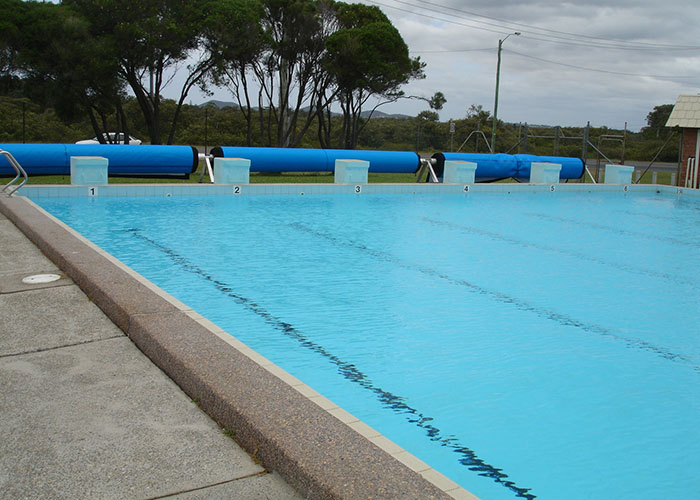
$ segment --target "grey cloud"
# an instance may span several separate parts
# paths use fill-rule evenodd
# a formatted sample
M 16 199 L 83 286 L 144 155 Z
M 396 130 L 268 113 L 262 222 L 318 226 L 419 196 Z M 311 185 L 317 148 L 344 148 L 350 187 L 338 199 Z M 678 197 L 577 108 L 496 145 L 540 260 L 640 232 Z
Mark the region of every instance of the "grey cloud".
M 509 32 L 520 31 L 523 36 L 510 38 L 504 45 L 502 101 L 498 115 L 506 120 L 556 124 L 591 121 L 611 126 L 622 126 L 626 120 L 638 128 L 643 126 L 646 113 L 656 105 L 675 102 L 678 94 L 696 92 L 700 86 L 700 49 L 689 51 L 662 47 L 674 45 L 700 46 L 695 27 L 700 25 L 700 10 L 690 0 L 672 0 L 664 2 L 625 0 L 614 2 L 595 0 L 584 3 L 561 3 L 557 1 L 524 2 L 508 0 L 462 2 L 454 0 L 436 0 L 424 5 L 428 10 L 408 6 L 405 2 L 419 6 L 418 0 L 405 0 L 404 4 L 392 0 L 382 0 L 382 9 L 399 28 L 410 49 L 428 51 L 417 54 L 428 63 L 426 80 L 412 85 L 423 91 L 443 91 L 448 99 L 442 118 L 460 118 L 470 103 L 480 103 L 487 109 L 492 108 L 497 43 Z M 488 16 L 491 20 L 438 7 L 434 4 Z M 434 67 L 436 75 L 450 74 L 459 76 L 441 80 L 430 74 Z M 697 79 L 669 78 L 697 74 Z M 435 17 L 461 24 L 440 23 Z M 555 107 L 551 105 L 551 97 L 560 99 Z M 461 50 L 449 53 L 431 52 L 441 50 Z M 509 97 L 508 92 L 517 94 L 517 98 Z

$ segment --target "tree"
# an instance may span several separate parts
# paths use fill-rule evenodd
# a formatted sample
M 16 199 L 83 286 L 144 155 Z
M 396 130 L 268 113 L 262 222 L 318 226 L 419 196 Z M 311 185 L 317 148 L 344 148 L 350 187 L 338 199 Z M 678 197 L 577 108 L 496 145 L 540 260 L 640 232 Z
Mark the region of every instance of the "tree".
M 206 50 L 213 54 L 216 62 L 213 74 L 214 82 L 229 88 L 245 118 L 246 124 L 246 145 L 252 146 L 253 109 L 248 75 L 255 63 L 269 47 L 269 41 L 260 22 L 263 14 L 263 7 L 259 0 L 214 0 L 208 5 L 209 15 L 204 30 L 203 37 Z
M 252 143 L 253 103 L 256 103 L 259 128 L 259 141 L 262 145 L 293 146 L 298 144 L 314 118 L 314 107 L 323 101 L 316 97 L 322 87 L 321 67 L 318 63 L 325 49 L 326 13 L 332 5 L 332 0 L 226 0 L 222 2 L 212 2 L 215 23 L 210 24 L 207 34 L 209 50 L 218 53 L 220 58 L 216 71 L 216 81 L 229 87 L 244 114 L 248 125 L 247 142 Z
M 438 112 L 425 110 L 420 112 L 416 117 L 420 120 L 424 120 L 433 122 L 437 122 L 439 121 L 439 117 Z
M 438 91 L 433 96 L 429 98 L 422 96 L 409 96 L 408 99 L 416 99 L 421 100 L 426 102 L 431 110 L 438 111 L 442 109 L 444 105 L 447 101 L 443 93 Z
M 491 115 L 489 111 L 484 110 L 482 105 L 472 104 L 468 109 L 466 113 L 466 118 L 468 119 L 475 118 L 479 121 L 485 121 L 489 119 Z
M 442 127 L 440 127 L 439 116 L 437 112 L 432 110 L 424 110 L 417 115 L 416 140 L 416 144 L 415 148 L 416 152 L 420 152 L 423 145 L 433 148 L 439 148 L 440 142 L 442 138 L 439 132 Z
M 318 122 L 321 146 L 328 147 L 337 140 L 337 146 L 355 148 L 359 134 L 378 106 L 404 97 L 401 86 L 413 78 L 423 78 L 424 65 L 418 58 L 412 59 L 400 34 L 378 7 L 352 5 L 326 0 L 127 0 L 65 0 L 61 3 L 0 0 L 5 14 L 0 22 L 0 64 L 3 89 L 22 88 L 32 100 L 52 107 L 67 121 L 86 114 L 98 138 L 108 131 L 121 131 L 128 135 L 131 123 L 154 144 L 173 143 L 186 97 L 195 85 L 206 91 L 210 85 L 228 84 L 246 121 L 245 143 L 254 143 L 253 123 L 257 114 L 261 145 L 298 146 L 312 123 Z M 164 100 L 161 94 L 177 73 L 180 94 L 175 101 Z M 438 92 L 426 102 L 436 111 L 444 105 L 444 95 Z M 372 96 L 379 101 L 367 115 L 362 109 Z M 331 104 L 340 103 L 342 119 L 333 118 Z M 134 97 L 127 97 L 127 88 Z
M 104 46 L 91 38 L 89 31 L 89 22 L 78 13 L 65 6 L 49 3 L 25 2 L 20 15 L 15 17 L 15 21 L 21 28 L 18 35 L 18 48 L 14 63 L 14 72 L 22 78 L 24 93 L 35 101 L 54 108 L 61 118 L 71 120 L 80 115 L 88 114 L 95 134 L 99 137 L 107 128 L 106 115 L 121 110 L 120 105 L 122 85 L 117 76 L 114 61 L 104 50 Z M 126 121 L 120 120 L 126 127 Z M 123 117 L 123 113 L 116 116 Z
M 438 91 L 428 101 L 429 107 L 434 110 L 437 111 L 443 110 L 442 109 L 447 100 L 443 93 Z
M 316 64 L 316 70 L 312 78 L 313 90 L 310 101 L 309 118 L 315 118 L 317 126 L 317 137 L 322 148 L 332 148 L 332 126 L 334 121 L 331 106 L 336 100 L 339 90 L 331 73 L 327 71 L 324 62 L 328 56 L 326 45 L 328 38 L 340 28 L 340 21 L 338 17 L 338 10 L 343 4 L 330 0 L 318 0 L 317 5 L 319 12 L 320 38 L 323 42 L 323 52 L 319 54 Z
M 400 87 L 412 79 L 424 77 L 424 65 L 419 58 L 410 59 L 406 45 L 398 31 L 378 7 L 357 4 L 340 4 L 338 11 L 340 29 L 327 38 L 325 67 L 332 76 L 337 87 L 339 101 L 343 114 L 343 120 L 339 147 L 354 148 L 361 129 L 361 120 L 363 107 L 371 97 L 379 97 L 380 101 L 370 112 L 368 119 L 379 106 L 399 99 L 404 95 Z
M 0 16 L 0 93 L 7 95 L 18 92 L 20 88 L 20 80 L 17 75 L 18 65 L 18 53 L 21 42 L 21 20 L 27 7 L 25 3 L 20 0 L 0 0 L 0 12 L 2 12 L 2 16 Z
M 435 126 L 439 121 L 439 115 L 437 111 L 441 110 L 443 106 L 447 101 L 443 93 L 441 92 L 437 92 L 430 98 L 423 98 L 428 104 L 431 110 L 424 110 L 417 115 L 418 123 L 416 137 L 416 151 L 419 152 L 421 147 L 422 134 L 427 136 L 427 140 L 430 144 L 434 143 L 435 130 Z M 426 126 L 424 126 L 424 122 L 427 122 Z M 423 134 L 422 133 L 425 128 L 425 133 Z
M 284 147 L 296 145 L 301 138 L 295 131 L 304 105 L 312 102 L 313 84 L 314 75 L 318 69 L 318 61 L 324 50 L 324 43 L 317 4 L 312 0 L 262 0 L 263 10 L 262 25 L 269 41 L 269 49 L 262 58 L 254 62 L 253 69 L 260 86 L 259 105 L 261 139 L 265 143 Z M 311 119 L 307 113 L 307 122 L 301 129 L 307 129 Z M 269 110 L 267 117 L 262 114 L 265 107 Z
M 646 118 L 647 123 L 647 127 L 644 128 L 645 131 L 654 131 L 656 136 L 659 137 L 661 130 L 665 127 L 671 112 L 674 106 L 671 104 L 665 104 L 663 105 L 655 106 L 651 112 L 649 112 Z
M 161 91 L 171 80 L 173 71 L 188 60 L 194 60 L 187 68 L 187 75 L 182 85 L 174 114 L 170 123 L 167 143 L 172 143 L 181 107 L 192 87 L 204 81 L 213 64 L 209 53 L 199 51 L 202 41 L 200 34 L 205 21 L 205 0 L 64 0 L 64 4 L 70 6 L 90 21 L 91 34 L 96 42 L 111 50 L 111 57 L 118 62 L 118 76 L 130 86 L 138 102 L 144 117 L 152 145 L 163 143 L 164 130 L 161 113 Z

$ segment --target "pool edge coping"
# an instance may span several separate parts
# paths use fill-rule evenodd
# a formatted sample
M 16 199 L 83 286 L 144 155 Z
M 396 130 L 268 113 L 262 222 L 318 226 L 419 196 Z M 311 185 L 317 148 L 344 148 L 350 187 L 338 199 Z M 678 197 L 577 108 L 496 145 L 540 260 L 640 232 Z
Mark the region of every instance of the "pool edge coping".
M 509 194 L 522 193 L 591 192 L 617 192 L 625 194 L 640 193 L 662 193 L 666 195 L 700 196 L 700 190 L 673 186 L 650 184 L 591 184 L 575 182 L 551 184 L 507 183 L 448 184 L 440 183 L 399 183 L 335 184 L 320 183 L 304 184 L 265 184 L 261 183 L 251 184 L 111 184 L 97 186 L 79 185 L 47 185 L 33 184 L 22 187 L 22 195 L 26 197 L 91 197 L 162 196 L 166 197 L 208 195 L 221 196 L 278 195 L 295 195 L 352 194 L 360 196 L 366 194 L 454 194 L 501 193 Z
M 418 496 L 408 496 L 404 498 L 441 498 L 433 494 L 440 492 L 447 498 L 470 500 L 479 500 L 476 496 L 388 439 L 380 433 L 267 359 L 221 328 L 154 284 L 46 211 L 26 196 L 0 197 L 0 211 L 9 219 L 51 260 L 70 277 L 141 350 L 191 397 L 191 393 L 183 385 L 182 375 L 177 379 L 171 375 L 169 369 L 147 352 L 135 338 L 139 320 L 149 315 L 154 316 L 168 314 L 167 308 L 160 305 L 150 311 L 115 311 L 112 302 L 119 302 L 120 297 L 109 297 L 110 292 L 90 282 L 90 277 L 80 273 L 81 263 L 75 261 L 86 257 L 80 254 L 80 246 L 85 247 L 114 266 L 116 270 L 141 284 L 152 295 L 165 302 L 182 316 L 182 320 L 189 321 L 201 327 L 292 390 L 315 408 L 330 416 L 337 425 L 350 430 L 354 435 L 387 455 L 401 467 L 405 468 L 416 476 L 416 482 L 420 490 L 421 483 L 417 478 L 425 481 L 435 489 L 429 488 Z M 336 491 L 329 497 L 327 490 L 313 491 L 317 485 L 275 469 L 306 498 L 359 498 L 350 492 Z M 56 248 L 56 242 L 62 238 L 73 241 L 66 242 L 76 256 L 67 255 Z M 31 214 L 20 206 L 12 207 L 5 200 L 21 200 L 37 213 Z M 47 224 L 54 225 L 59 229 L 40 236 L 35 230 Z M 201 408 L 221 426 L 220 420 L 211 409 Z M 246 450 L 254 455 L 263 454 L 260 450 Z M 365 481 L 367 476 L 358 476 L 357 481 Z M 143 327 L 145 331 L 140 333 L 149 336 L 148 327 Z M 377 458 L 378 463 L 386 463 L 385 459 Z M 373 453 L 363 446 L 364 453 Z M 219 391 L 226 392 L 224 387 L 219 387 Z M 31 222 L 36 217 L 43 220 Z M 246 448 L 240 440 L 236 439 L 239 444 Z M 327 470 L 328 475 L 333 475 L 333 471 Z M 402 491 L 400 487 L 391 491 Z M 226 400 L 225 394 L 220 398 Z

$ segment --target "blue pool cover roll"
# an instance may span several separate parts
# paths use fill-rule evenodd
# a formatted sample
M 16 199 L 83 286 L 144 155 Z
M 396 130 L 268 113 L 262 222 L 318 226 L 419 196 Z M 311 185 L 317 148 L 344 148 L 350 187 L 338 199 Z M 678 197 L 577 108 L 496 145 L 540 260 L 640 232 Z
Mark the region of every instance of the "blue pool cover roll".
M 50 174 L 65 175 L 70 174 L 69 161 L 66 157 L 65 145 L 61 144 L 0 144 L 0 150 L 8 151 L 13 156 L 28 175 L 41 175 Z M 4 156 L 0 156 L 0 175 L 14 175 L 15 171 Z M 68 171 L 65 170 L 68 163 Z
M 517 178 L 522 179 L 529 180 L 530 176 L 531 162 L 555 163 L 561 165 L 560 179 L 579 179 L 584 173 L 584 167 L 583 162 L 580 158 L 566 157 L 540 156 L 524 154 L 513 155 L 518 163 L 518 173 Z
M 477 182 L 485 182 L 502 179 L 511 178 L 527 181 L 530 176 L 530 170 L 532 162 L 558 163 L 562 166 L 560 179 L 578 179 L 583 175 L 584 169 L 583 161 L 578 158 L 546 156 L 540 156 L 525 154 L 512 155 L 503 153 L 497 154 L 471 153 L 437 153 L 432 157 L 435 161 L 436 174 L 441 177 L 444 170 L 444 161 L 466 161 L 476 163 L 477 167 L 475 177 Z
M 419 168 L 420 158 L 417 153 L 409 152 L 362 150 L 313 149 L 293 148 L 230 147 L 216 147 L 211 150 L 211 154 L 215 157 L 230 158 L 245 158 L 251 161 L 250 171 L 255 172 L 334 172 L 336 159 L 351 159 L 369 161 L 370 165 L 369 172 L 378 173 L 413 173 Z
M 243 158 L 251 161 L 250 172 L 278 172 L 282 171 L 309 172 L 324 171 L 326 166 L 327 158 L 324 150 L 316 149 L 240 147 L 216 147 L 211 150 L 212 156 L 226 158 Z
M 108 174 L 112 176 L 154 176 L 187 175 L 195 171 L 199 161 L 197 148 L 189 146 L 121 145 L 106 144 L 0 144 L 0 149 L 10 152 L 29 175 L 70 175 L 70 156 L 102 156 L 109 160 Z M 0 158 L 0 175 L 14 175 L 15 172 L 4 156 Z
M 468 153 L 436 153 L 432 158 L 436 160 L 435 171 L 438 177 L 442 177 L 445 161 L 466 161 L 476 163 L 477 167 L 475 177 L 477 181 L 484 181 L 508 178 L 517 176 L 517 164 L 512 155 L 504 154 Z
M 420 157 L 417 153 L 411 152 L 385 151 L 361 150 L 325 150 L 328 158 L 329 171 L 334 171 L 336 159 L 353 159 L 367 161 L 370 163 L 369 172 L 378 173 L 413 173 L 419 168 L 420 162 Z

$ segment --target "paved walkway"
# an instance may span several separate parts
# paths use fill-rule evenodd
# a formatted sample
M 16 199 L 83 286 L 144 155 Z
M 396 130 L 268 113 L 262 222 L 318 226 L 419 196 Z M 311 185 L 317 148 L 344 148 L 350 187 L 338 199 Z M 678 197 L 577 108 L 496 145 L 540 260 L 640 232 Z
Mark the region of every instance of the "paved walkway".
M 150 362 L 118 328 L 66 277 L 49 284 L 32 285 L 21 282 L 24 277 L 42 273 L 62 273 L 8 220 L 0 214 L 0 423 L 0 499 L 206 499 L 289 500 L 302 498 L 275 473 L 268 472 L 250 458 L 162 372 Z

